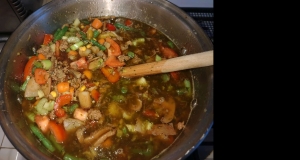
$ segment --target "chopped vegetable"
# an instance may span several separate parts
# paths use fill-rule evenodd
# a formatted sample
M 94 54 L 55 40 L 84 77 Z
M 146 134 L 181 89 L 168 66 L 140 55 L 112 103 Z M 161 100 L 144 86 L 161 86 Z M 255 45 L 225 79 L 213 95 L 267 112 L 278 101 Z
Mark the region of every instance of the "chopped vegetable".
M 65 105 L 70 103 L 72 99 L 72 96 L 69 94 L 66 94 L 59 96 L 56 100 L 54 107 L 54 109 L 56 109 L 60 108 Z
M 107 22 L 106 27 L 109 31 L 115 31 L 116 29 L 116 28 L 113 24 L 109 23 L 108 24 Z
M 124 62 L 120 62 L 116 57 L 117 56 L 110 55 L 112 56 L 109 56 L 107 60 L 105 62 L 106 65 L 112 67 L 120 67 L 125 65 L 125 63 Z
M 23 77 L 23 81 L 25 81 L 27 77 L 28 76 L 32 76 L 32 69 L 34 62 L 39 58 L 36 56 L 32 56 L 26 64 L 24 71 Z
M 88 115 L 87 111 L 85 111 L 85 110 L 80 108 L 76 108 L 73 114 L 73 116 L 76 120 L 77 119 L 81 121 L 85 121 L 87 119 L 87 115 Z
M 43 68 L 43 69 L 48 70 L 52 67 L 52 63 L 51 60 L 47 59 L 45 59 L 41 61 Z
M 101 67 L 101 71 L 108 80 L 113 83 L 117 82 L 120 78 L 120 75 L 116 68 L 111 68 L 107 66 L 106 66 L 102 68 Z
M 98 90 L 94 89 L 91 91 L 91 95 L 92 97 L 95 101 L 99 101 L 98 100 L 100 96 L 100 92 Z
M 43 45 L 48 45 L 50 41 L 51 42 L 53 39 L 53 35 L 51 34 L 45 34 L 44 36 Z
M 69 82 L 61 82 L 57 84 L 57 91 L 60 93 L 68 92 L 70 88 L 70 86 Z
M 49 128 L 49 124 L 50 120 L 48 116 L 42 115 L 36 115 L 34 119 L 35 122 L 44 134 L 45 133 L 47 132 Z
M 63 29 L 59 30 L 60 31 L 56 34 L 54 34 L 54 38 L 53 41 L 56 42 L 56 41 L 61 39 L 65 34 L 67 32 L 68 28 L 66 25 Z
M 82 108 L 86 108 L 87 109 L 91 107 L 92 105 L 92 100 L 89 92 L 87 91 L 82 91 L 78 93 L 78 97 L 80 105 Z
M 102 25 L 101 19 L 100 21 L 98 18 L 95 18 L 92 23 L 92 25 L 91 23 L 92 27 L 96 28 L 94 29 L 99 29 Z
M 31 130 L 34 134 L 36 136 L 37 136 L 42 143 L 50 152 L 54 152 L 55 150 L 54 146 L 51 144 L 51 143 L 43 134 L 39 129 L 39 128 L 32 124 L 29 125 L 29 126 Z
M 66 140 L 67 136 L 66 132 L 63 126 L 59 124 L 58 125 L 55 121 L 51 120 L 50 120 L 49 124 L 49 128 L 51 132 L 54 136 L 56 140 L 57 143 L 62 143 Z
M 34 76 L 35 74 L 35 81 L 39 84 L 46 84 L 47 80 L 49 77 L 49 75 L 46 70 L 40 68 L 36 68 L 35 71 Z

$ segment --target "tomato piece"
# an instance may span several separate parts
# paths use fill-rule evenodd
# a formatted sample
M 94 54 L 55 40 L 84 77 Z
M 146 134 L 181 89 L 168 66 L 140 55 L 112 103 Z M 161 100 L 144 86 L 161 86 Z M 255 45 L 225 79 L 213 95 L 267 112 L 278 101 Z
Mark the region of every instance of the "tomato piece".
M 47 81 L 49 77 L 47 76 L 49 75 L 46 70 L 40 68 L 36 68 L 34 73 L 35 77 L 35 81 L 39 84 L 46 84 Z
M 102 68 L 101 67 L 101 71 L 108 80 L 113 83 L 118 81 L 120 79 L 120 75 L 117 69 L 115 68 L 111 68 L 107 66 L 106 66 Z
M 51 120 L 49 123 L 49 128 L 51 132 L 54 136 L 57 142 L 60 143 L 61 143 L 65 141 L 67 137 L 67 134 L 64 128 L 61 124 L 57 124 L 55 121 Z
M 173 71 L 175 72 L 170 72 L 171 77 L 176 81 L 179 81 L 180 75 L 179 77 L 179 72 L 177 71 Z
M 95 89 L 91 91 L 91 95 L 94 100 L 97 101 L 98 101 L 98 100 L 100 96 L 100 92 L 97 90 Z
M 27 77 L 28 76 L 32 76 L 32 68 L 35 61 L 36 60 L 39 58 L 36 56 L 32 56 L 26 64 L 25 66 L 23 76 L 24 74 L 23 79 L 23 81 L 25 81 Z
M 124 23 L 126 26 L 130 26 L 134 23 L 129 19 L 126 19 Z
M 44 36 L 43 45 L 48 45 L 50 41 L 51 42 L 53 39 L 53 35 L 51 34 L 45 34 Z
M 72 99 L 72 98 L 71 94 L 65 94 L 60 96 L 56 99 L 56 101 L 54 107 L 55 111 L 56 110 L 59 108 L 60 108 L 65 105 L 70 103 Z
M 49 128 L 49 124 L 50 120 L 48 116 L 42 115 L 36 115 L 34 119 L 35 122 L 44 134 L 45 133 L 47 132 Z
M 155 111 L 148 109 L 147 109 L 143 111 L 143 115 L 147 116 L 148 117 L 158 117 L 158 115 Z
M 88 65 L 86 60 L 85 57 L 81 57 L 81 58 L 76 61 L 76 62 L 78 69 L 86 69 Z
M 65 110 L 62 108 L 57 108 L 55 111 L 55 115 L 58 117 L 64 117 L 66 114 Z
M 162 47 L 162 50 L 161 48 L 163 56 L 166 58 L 171 58 L 178 57 L 178 55 L 173 49 L 166 47 Z
M 107 22 L 106 27 L 109 31 L 115 31 L 116 29 L 116 28 L 113 24 L 109 23 L 108 24 Z

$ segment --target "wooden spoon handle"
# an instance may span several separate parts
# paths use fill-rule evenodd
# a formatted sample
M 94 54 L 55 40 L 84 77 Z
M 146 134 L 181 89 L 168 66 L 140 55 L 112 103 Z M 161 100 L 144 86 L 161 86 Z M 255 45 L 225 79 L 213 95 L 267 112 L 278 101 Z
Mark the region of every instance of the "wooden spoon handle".
M 142 64 L 133 66 L 125 67 L 124 67 L 120 73 L 122 77 L 130 78 L 131 77 L 150 75 L 155 74 L 164 73 L 183 70 L 195 68 L 204 67 L 213 65 L 213 50 L 209 50 L 211 51 L 206 51 L 204 52 L 187 55 L 174 58 L 172 58 L 160 61 Z

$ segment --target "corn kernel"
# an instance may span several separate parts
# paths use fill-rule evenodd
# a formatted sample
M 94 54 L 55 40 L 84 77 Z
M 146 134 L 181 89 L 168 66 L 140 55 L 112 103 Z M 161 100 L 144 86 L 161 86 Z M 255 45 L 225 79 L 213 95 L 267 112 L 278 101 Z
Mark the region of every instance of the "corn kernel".
M 86 88 L 86 86 L 82 86 L 80 89 L 80 91 L 84 91 Z
M 95 82 L 93 83 L 97 86 L 99 86 L 99 82 Z
M 84 46 L 82 47 L 80 47 L 79 50 L 82 51 L 86 51 L 86 47 Z
M 93 45 L 89 44 L 85 47 L 87 48 L 91 48 L 91 46 Z
M 51 96 L 55 98 L 57 95 L 58 94 L 54 91 L 53 91 L 49 94 L 53 95 Z

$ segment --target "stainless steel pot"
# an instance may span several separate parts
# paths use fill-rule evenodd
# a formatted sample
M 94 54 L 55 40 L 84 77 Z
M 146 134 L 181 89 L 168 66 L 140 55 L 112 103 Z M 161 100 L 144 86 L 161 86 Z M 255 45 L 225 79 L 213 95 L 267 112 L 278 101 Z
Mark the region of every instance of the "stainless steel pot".
M 20 153 L 27 159 L 57 159 L 45 150 L 30 131 L 22 117 L 22 109 L 18 100 L 17 91 L 26 61 L 26 57 L 32 55 L 32 47 L 37 47 L 42 43 L 43 39 L 44 33 L 52 33 L 64 23 L 70 23 L 76 18 L 84 18 L 96 16 L 107 16 L 112 15 L 136 19 L 154 27 L 161 31 L 174 41 L 176 45 L 180 48 L 186 49 L 186 54 L 190 54 L 214 49 L 212 43 L 197 23 L 178 7 L 167 1 L 161 0 L 75 0 L 71 1 L 63 0 L 53 0 L 36 11 L 23 21 L 10 37 L 2 50 L 0 61 L 0 120 L 2 128 L 9 140 Z M 210 129 L 213 123 L 213 66 L 191 70 L 193 76 L 194 100 L 190 103 L 193 110 L 184 130 L 172 145 L 158 156 L 155 158 L 162 159 L 184 159 L 203 141 Z

